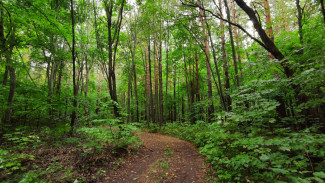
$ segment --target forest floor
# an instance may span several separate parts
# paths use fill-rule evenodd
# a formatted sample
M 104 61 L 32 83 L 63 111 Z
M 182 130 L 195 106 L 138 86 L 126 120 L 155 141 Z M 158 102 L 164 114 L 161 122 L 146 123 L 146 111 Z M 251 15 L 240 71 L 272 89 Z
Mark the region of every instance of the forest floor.
M 204 163 L 204 159 L 200 155 L 197 149 L 191 144 L 189 142 L 172 137 L 154 133 L 142 132 L 138 132 L 138 135 L 143 142 L 143 146 L 133 155 L 125 158 L 121 164 L 117 169 L 109 171 L 102 179 L 103 182 L 111 182 L 124 183 L 129 182 L 152 183 L 164 182 L 169 183 L 202 183 L 207 182 L 207 169 Z

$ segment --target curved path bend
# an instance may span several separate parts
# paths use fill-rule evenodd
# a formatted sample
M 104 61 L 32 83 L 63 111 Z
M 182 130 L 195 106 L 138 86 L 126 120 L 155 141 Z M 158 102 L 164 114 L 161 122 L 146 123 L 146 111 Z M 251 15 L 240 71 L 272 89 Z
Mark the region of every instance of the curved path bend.
M 103 182 L 130 183 L 132 182 L 145 183 L 203 183 L 207 182 L 206 167 L 203 159 L 196 148 L 188 142 L 177 138 L 154 133 L 143 132 L 139 132 L 139 137 L 143 140 L 143 145 L 136 154 L 126 158 L 117 169 L 109 171 Z

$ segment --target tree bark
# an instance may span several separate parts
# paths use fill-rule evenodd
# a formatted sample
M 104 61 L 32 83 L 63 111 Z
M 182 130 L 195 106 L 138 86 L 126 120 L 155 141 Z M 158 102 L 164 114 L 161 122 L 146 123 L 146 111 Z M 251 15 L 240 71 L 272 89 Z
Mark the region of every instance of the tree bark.
M 137 76 L 136 72 L 135 57 L 136 46 L 137 38 L 137 34 L 136 29 L 135 29 L 132 35 L 133 35 L 133 48 L 131 48 L 132 60 L 132 69 L 134 80 L 134 90 L 136 106 L 136 122 L 139 122 L 139 106 L 138 108 L 139 104 L 138 99 L 137 82 Z
M 296 5 L 298 16 L 298 28 L 299 36 L 300 44 L 303 44 L 303 37 L 302 26 L 303 28 L 302 23 L 302 10 L 300 4 L 300 0 L 296 0 Z
M 202 9 L 200 9 L 199 14 L 202 28 L 203 32 L 203 36 L 205 49 L 206 58 L 207 72 L 207 77 L 208 93 L 208 97 L 209 101 L 208 106 L 208 113 L 207 118 L 209 122 L 212 114 L 213 114 L 214 110 L 214 108 L 212 98 L 212 92 L 211 75 L 211 70 L 209 62 L 210 58 L 209 49 L 209 45 L 207 37 L 205 28 L 205 24 L 204 20 L 203 15 L 204 14 Z M 201 6 L 201 2 L 199 1 L 198 0 L 199 6 Z
M 160 111 L 159 109 L 160 118 L 159 116 L 160 120 L 160 124 L 161 126 L 164 121 L 163 116 L 163 84 L 162 79 L 163 81 L 162 74 L 162 38 L 160 34 L 159 52 L 159 61 L 158 65 L 159 67 L 159 105 Z
M 235 40 L 237 51 L 237 56 L 239 65 L 240 75 L 242 79 L 243 77 L 243 71 L 242 64 L 242 60 L 241 56 L 240 51 L 239 36 L 238 29 L 235 25 L 234 28 L 234 34 Z M 236 9 L 234 0 L 231 0 L 232 13 L 233 23 L 237 23 L 236 13 Z
M 10 86 L 8 100 L 7 107 L 8 107 L 5 112 L 4 120 L 4 124 L 6 124 L 10 123 L 11 119 L 12 111 L 12 106 L 14 98 L 16 85 L 16 76 L 14 67 L 10 66 L 8 68 L 10 76 Z
M 190 95 L 190 91 L 188 81 L 188 74 L 187 70 L 186 59 L 184 51 L 183 50 L 183 55 L 184 69 L 185 75 L 186 89 L 187 99 L 189 108 L 191 108 Z
M 268 36 L 262 27 L 257 18 L 253 9 L 248 6 L 247 5 L 243 0 L 235 0 L 235 1 L 239 7 L 244 10 L 249 17 L 250 19 L 253 23 L 254 27 L 258 33 L 264 44 L 264 48 L 268 51 L 272 53 L 274 57 L 280 61 L 281 65 L 284 69 L 284 71 L 285 75 L 289 78 L 293 76 L 294 72 L 290 67 L 288 60 L 284 59 L 284 56 L 279 50 L 274 43 Z
M 129 60 L 128 62 L 128 85 L 127 100 L 127 124 L 128 122 L 129 124 L 131 115 L 130 110 L 130 100 L 131 96 L 130 98 L 131 88 L 132 87 L 131 84 L 132 81 L 131 76 L 131 70 Z
M 221 83 L 221 77 L 218 65 L 217 63 L 216 54 L 214 47 L 214 46 L 211 34 L 210 28 L 208 24 L 209 23 L 206 23 L 207 25 L 208 34 L 209 36 L 212 50 L 214 63 L 216 68 L 217 77 L 218 81 L 218 85 L 216 85 L 219 91 L 217 92 L 219 93 L 221 106 L 223 106 L 224 110 L 227 111 L 227 107 L 225 103 L 223 92 L 223 91 Z
M 74 95 L 73 102 L 73 106 L 74 108 L 71 115 L 71 124 L 70 122 L 71 129 L 71 133 L 73 133 L 75 121 L 76 121 L 76 115 L 77 101 L 76 96 L 77 98 L 78 92 L 76 82 L 76 67 L 75 46 L 75 30 L 74 26 L 75 26 L 74 18 L 73 1 L 74 0 L 71 0 L 71 11 L 72 29 L 72 36 L 73 40 L 72 47 L 72 51 L 73 69 L 73 97 Z
M 174 94 L 173 107 L 174 110 L 173 115 L 173 121 L 176 121 L 177 119 L 177 114 L 176 99 L 176 85 L 177 73 L 176 64 L 174 61 L 174 71 L 173 86 L 173 96 Z
M 155 79 L 155 86 L 154 84 L 155 90 L 155 121 L 156 123 L 160 123 L 159 108 L 159 76 L 159 59 L 158 48 L 158 39 L 156 35 L 154 42 L 154 61 Z
M 195 57 L 196 63 L 195 61 L 196 71 L 196 101 L 199 102 L 200 100 L 200 84 L 199 69 L 199 60 L 197 52 L 195 53 Z
M 240 84 L 238 72 L 237 62 L 236 53 L 234 42 L 232 30 L 231 25 L 232 24 L 228 23 L 228 30 L 230 38 L 232 51 L 232 56 L 234 64 L 235 74 L 235 78 L 237 87 L 239 88 Z M 230 12 L 227 0 L 224 0 L 224 2 L 226 10 L 227 18 L 228 22 L 231 22 Z
M 114 36 L 112 38 L 112 19 L 114 6 L 114 2 L 112 0 L 108 1 L 110 2 L 104 1 L 105 5 L 105 10 L 107 18 L 108 38 L 108 71 L 105 73 L 107 74 L 108 86 L 111 98 L 114 102 L 113 107 L 114 114 L 116 117 L 120 117 L 120 112 L 119 114 L 117 95 L 116 85 L 115 64 L 115 58 L 117 48 L 119 41 L 119 35 L 121 27 L 121 25 L 123 17 L 123 12 L 125 1 L 126 0 L 122 0 L 121 5 L 119 12 L 117 21 L 114 26 L 115 28 L 114 32 Z M 114 49 L 114 54 L 113 51 L 113 47 Z
M 167 101 L 168 95 L 168 88 L 169 82 L 168 78 L 169 74 L 169 60 L 168 56 L 169 52 L 169 36 L 168 21 L 167 22 L 167 34 L 165 42 L 166 48 L 166 84 L 165 99 L 165 107 L 167 110 L 165 111 L 168 111 L 168 99 Z
M 151 81 L 150 70 L 151 72 L 150 63 L 150 53 L 149 55 L 150 49 L 150 42 L 149 42 L 145 51 L 146 51 L 146 81 L 147 97 L 147 111 L 146 109 L 147 115 L 147 124 L 149 127 L 151 116 L 151 108 L 152 100 L 151 102 L 152 96 L 151 98 L 152 93 L 151 86 Z
M 222 4 L 221 0 L 219 0 L 219 5 L 221 12 L 220 10 L 220 14 L 221 20 L 220 18 L 221 34 L 221 46 L 223 62 L 223 66 L 225 78 L 225 83 L 226 93 L 225 100 L 227 107 L 227 111 L 230 111 L 231 109 L 231 99 L 229 94 L 230 86 L 229 76 L 228 67 L 228 62 L 226 50 L 225 45 L 225 40 L 224 25 L 224 21 L 221 19 L 225 18 L 223 17 Z
M 266 23 L 266 32 L 268 36 L 272 41 L 273 43 L 274 41 L 274 37 L 272 25 L 270 9 L 269 1 L 268 0 L 264 0 L 264 8 Z M 268 53 L 269 57 L 270 60 L 274 59 L 274 56 L 270 52 Z
M 323 17 L 324 23 L 325 25 L 325 11 L 324 4 L 323 0 L 320 0 L 321 9 Z

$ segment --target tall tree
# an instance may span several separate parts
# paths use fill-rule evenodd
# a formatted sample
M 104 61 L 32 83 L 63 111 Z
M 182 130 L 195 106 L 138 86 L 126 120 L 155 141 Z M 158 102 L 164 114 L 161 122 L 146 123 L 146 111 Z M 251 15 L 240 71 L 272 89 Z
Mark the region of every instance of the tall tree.
M 321 11 L 323 16 L 324 23 L 325 25 L 325 11 L 324 4 L 323 0 L 320 0 Z
M 230 12 L 227 0 L 224 0 L 225 8 L 226 8 L 226 12 L 228 23 L 228 30 L 231 44 L 232 52 L 232 56 L 234 65 L 235 73 L 235 78 L 237 87 L 241 86 L 240 85 L 240 82 L 239 77 L 237 63 L 236 53 L 234 41 L 233 37 L 232 28 L 231 23 L 230 25 L 231 19 Z
M 296 0 L 296 5 L 298 16 L 298 25 L 299 39 L 301 44 L 303 44 L 303 38 L 302 25 L 303 27 L 302 22 L 302 17 L 303 11 L 300 5 L 300 0 Z
M 212 92 L 211 75 L 210 60 L 209 45 L 208 41 L 207 36 L 205 25 L 206 25 L 204 18 L 204 13 L 202 9 L 201 10 L 200 8 L 199 13 L 203 35 L 204 45 L 204 49 L 206 57 L 207 73 L 207 77 L 208 93 L 208 97 L 209 101 L 208 106 L 208 120 L 210 120 L 210 115 L 212 115 L 214 111 L 214 108 L 212 98 Z M 198 1 L 198 5 L 201 7 L 202 5 L 201 1 Z
M 108 68 L 105 63 L 105 71 L 108 83 L 108 86 L 111 98 L 114 101 L 113 106 L 114 113 L 116 117 L 119 117 L 120 115 L 117 104 L 118 104 L 117 95 L 116 82 L 115 65 L 117 49 L 119 42 L 119 38 L 123 16 L 123 12 L 124 8 L 125 0 L 122 0 L 119 10 L 117 20 L 116 22 L 113 22 L 114 9 L 117 8 L 116 6 L 118 3 L 112 0 L 104 0 L 106 16 L 107 20 L 108 40 Z
M 70 4 L 71 9 L 71 13 L 72 29 L 72 49 L 71 54 L 72 52 L 73 70 L 73 106 L 74 108 L 71 115 L 71 121 L 70 125 L 71 127 L 71 131 L 72 133 L 74 129 L 74 125 L 76 120 L 77 100 L 78 91 L 77 87 L 76 78 L 76 65 L 75 48 L 75 24 L 74 15 L 73 0 L 71 0 L 71 6 Z
M 243 78 L 243 74 L 242 61 L 240 50 L 239 38 L 239 34 L 238 29 L 236 26 L 232 26 L 234 27 L 234 35 L 236 44 L 237 56 L 239 65 L 240 73 L 241 78 Z M 236 12 L 236 8 L 235 5 L 234 0 L 231 0 L 232 17 L 232 20 L 234 24 L 237 24 Z
M 266 26 L 266 32 L 269 38 L 274 42 L 274 37 L 272 25 L 271 16 L 271 12 L 269 2 L 268 0 L 264 0 L 264 10 L 265 14 Z M 272 54 L 269 51 L 269 58 L 272 59 L 274 58 Z
M 230 88 L 229 74 L 228 69 L 228 63 L 227 54 L 225 46 L 226 45 L 225 40 L 224 22 L 223 12 L 222 7 L 222 1 L 220 0 L 218 0 L 219 6 L 219 13 L 221 18 L 220 18 L 221 36 L 221 46 L 223 62 L 223 67 L 225 78 L 225 83 L 226 93 L 225 102 L 227 106 L 227 111 L 231 110 L 231 100 L 229 92 Z

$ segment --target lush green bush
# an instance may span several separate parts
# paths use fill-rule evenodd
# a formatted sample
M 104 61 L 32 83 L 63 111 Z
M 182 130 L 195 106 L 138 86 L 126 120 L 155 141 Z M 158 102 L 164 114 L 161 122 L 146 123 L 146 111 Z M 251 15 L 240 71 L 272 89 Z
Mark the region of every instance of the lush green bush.
M 231 132 L 223 125 L 217 122 L 210 124 L 200 123 L 195 124 L 185 123 L 168 123 L 162 130 L 163 133 L 179 137 L 192 142 L 200 148 L 200 152 L 205 155 L 208 162 L 217 172 L 217 175 L 220 181 L 231 182 L 262 182 L 313 182 L 311 181 L 321 182 L 325 176 L 324 172 L 325 166 L 324 158 L 325 152 L 325 135 L 313 133 L 311 129 L 307 129 L 303 131 L 294 133 L 287 133 L 285 129 L 269 134 L 264 131 L 265 135 L 261 135 L 262 129 L 256 129 L 257 132 L 252 132 L 248 134 L 237 132 Z M 277 133 L 276 137 L 273 133 Z
M 104 119 L 102 120 L 94 120 L 93 123 L 98 123 L 102 125 L 95 125 L 92 127 L 85 127 L 78 129 L 78 133 L 82 134 L 83 136 L 84 134 L 87 139 L 88 143 L 83 143 L 82 146 L 87 149 L 87 148 L 90 149 L 95 148 L 101 150 L 105 144 L 110 144 L 118 148 L 127 148 L 131 145 L 139 145 L 139 141 L 138 139 L 134 134 L 134 133 L 137 128 L 137 127 L 131 124 L 124 124 L 119 121 L 121 120 L 115 119 Z

